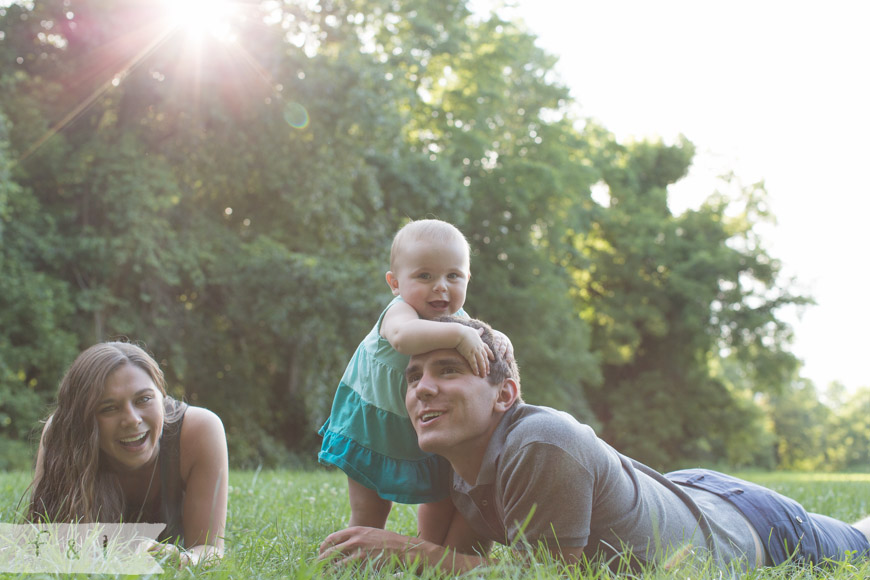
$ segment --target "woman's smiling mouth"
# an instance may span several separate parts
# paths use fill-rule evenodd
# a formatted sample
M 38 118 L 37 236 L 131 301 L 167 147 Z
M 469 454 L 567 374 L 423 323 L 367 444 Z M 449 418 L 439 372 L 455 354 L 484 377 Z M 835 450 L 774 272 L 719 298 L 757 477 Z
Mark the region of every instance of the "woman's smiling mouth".
M 119 442 L 122 446 L 131 448 L 135 448 L 139 447 L 144 444 L 147 438 L 151 431 L 144 432 L 146 433 L 138 434 L 120 439 Z

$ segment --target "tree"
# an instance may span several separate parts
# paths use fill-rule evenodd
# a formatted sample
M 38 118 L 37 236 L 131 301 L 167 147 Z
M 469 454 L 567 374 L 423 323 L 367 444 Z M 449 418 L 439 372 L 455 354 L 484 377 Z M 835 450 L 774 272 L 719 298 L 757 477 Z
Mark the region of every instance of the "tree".
M 11 178 L 12 163 L 9 155 L 7 121 L 0 110 L 0 438 L 4 451 L 0 456 L 0 469 L 29 467 L 32 461 L 34 437 L 38 437 L 40 419 L 45 416 L 50 395 L 75 351 L 73 336 L 63 328 L 63 323 L 70 310 L 68 289 L 63 281 L 39 271 L 40 265 L 55 261 L 58 242 L 51 218 L 38 211 L 38 206 L 30 192 L 17 185 Z
M 568 90 L 553 80 L 551 72 L 556 60 L 535 46 L 534 37 L 494 15 L 488 20 L 469 25 L 452 53 L 431 58 L 419 81 L 420 99 L 406 129 L 421 150 L 462 170 L 462 183 L 473 201 L 467 214 L 459 223 L 474 248 L 468 311 L 488 321 L 512 338 L 528 387 L 524 395 L 529 401 L 563 408 L 594 425 L 595 419 L 585 402 L 584 385 L 600 380 L 596 362 L 590 353 L 588 327 L 574 312 L 569 295 L 569 279 L 563 268 L 564 253 L 571 251 L 565 240 L 569 232 L 583 227 L 582 211 L 594 174 L 581 161 L 583 144 L 563 110 L 569 99 Z
M 831 383 L 825 394 L 826 407 L 830 410 L 832 416 L 824 427 L 825 443 L 825 465 L 828 469 L 835 470 L 849 469 L 864 470 L 870 458 L 870 422 L 868 418 L 870 410 L 870 388 L 863 387 L 850 392 L 840 383 Z M 789 433 L 782 433 L 781 438 L 786 445 L 790 444 Z
M 733 450 L 765 432 L 757 393 L 780 393 L 794 364 L 777 308 L 803 300 L 779 288 L 778 265 L 754 239 L 753 228 L 763 217 L 763 184 L 742 188 L 737 202 L 715 195 L 701 208 L 675 217 L 667 207 L 667 187 L 684 176 L 694 154 L 690 142 L 620 144 L 604 129 L 571 116 L 569 91 L 553 76 L 555 62 L 522 27 L 497 17 L 474 18 L 464 1 L 383 0 L 245 4 L 232 23 L 234 38 L 207 35 L 196 41 L 152 4 L 134 0 L 39 0 L 0 11 L 0 85 L 7 122 L 2 151 L 0 285 L 10 310 L 0 312 L 0 394 L 15 393 L 15 410 L 0 409 L 15 425 L 0 436 L 20 440 L 76 351 L 100 340 L 122 336 L 145 344 L 164 366 L 171 392 L 219 412 L 228 428 L 233 462 L 241 466 L 289 461 L 288 449 L 310 455 L 334 389 L 353 350 L 390 297 L 383 281 L 392 234 L 407 220 L 433 216 L 453 222 L 467 234 L 474 253 L 467 311 L 511 335 L 525 376 L 527 400 L 560 407 L 597 426 L 619 447 L 653 462 L 700 458 L 764 461 L 764 452 Z M 609 191 L 609 204 L 595 202 L 601 190 Z
M 226 418 L 235 462 L 271 461 L 284 456 L 283 445 L 307 445 L 350 353 L 388 296 L 382 281 L 390 237 L 404 217 L 449 206 L 457 215 L 468 205 L 455 171 L 412 150 L 403 142 L 396 104 L 407 97 L 407 88 L 383 82 L 387 70 L 362 48 L 354 3 L 336 3 L 325 10 L 292 8 L 292 22 L 254 10 L 245 15 L 236 47 L 210 38 L 202 49 L 212 60 L 195 61 L 184 34 L 143 3 L 79 0 L 74 3 L 46 0 L 31 7 L 12 7 L 3 23 L 4 39 L 0 52 L 15 73 L 7 79 L 9 109 L 15 111 L 13 143 L 19 158 L 17 182 L 32 192 L 38 211 L 55 217 L 60 257 L 42 269 L 68 284 L 71 306 L 63 325 L 78 335 L 78 348 L 120 335 L 142 342 L 162 360 L 173 393 L 210 407 Z M 420 34 L 422 22 L 407 39 L 437 42 Z M 303 48 L 286 41 L 296 34 L 306 38 Z
M 761 368 L 769 375 L 753 388 L 762 392 L 786 377 L 796 364 L 787 351 L 788 327 L 776 318 L 776 308 L 802 300 L 777 286 L 778 264 L 757 244 L 747 244 L 762 200 L 763 185 L 750 188 L 742 200 L 744 209 L 732 217 L 733 205 L 723 196 L 712 196 L 700 209 L 673 216 L 667 204 L 667 187 L 686 175 L 695 149 L 685 138 L 672 146 L 654 142 L 618 143 L 602 129 L 591 125 L 586 131 L 603 146 L 596 152 L 595 167 L 599 167 L 610 199 L 592 210 L 592 226 L 576 236 L 576 248 L 585 260 L 574 267 L 576 307 L 593 328 L 593 349 L 602 357 L 604 381 L 588 391 L 593 408 L 604 424 L 604 437 L 629 454 L 654 465 L 663 466 L 677 461 L 718 459 L 725 455 L 724 444 L 742 429 L 740 403 L 712 365 L 725 353 L 738 351 L 740 363 L 762 377 Z M 761 362 L 775 360 L 778 365 Z
M 787 389 L 767 397 L 767 403 L 776 436 L 776 456 L 778 466 L 786 469 L 803 470 L 823 470 L 835 468 L 827 460 L 827 451 L 830 443 L 829 434 L 833 418 L 831 410 L 820 401 L 814 385 L 806 379 L 797 379 Z

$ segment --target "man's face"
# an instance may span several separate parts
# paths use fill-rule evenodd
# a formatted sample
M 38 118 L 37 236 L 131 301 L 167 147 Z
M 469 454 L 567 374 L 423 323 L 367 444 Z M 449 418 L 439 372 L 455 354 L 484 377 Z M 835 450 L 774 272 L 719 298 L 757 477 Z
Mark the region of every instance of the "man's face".
M 406 373 L 407 382 L 406 405 L 409 415 L 418 437 L 418 444 L 422 450 L 442 455 L 453 463 L 455 458 L 479 455 L 482 459 L 492 433 L 499 421 L 504 409 L 499 406 L 500 387 L 473 373 L 466 360 L 455 349 L 443 349 L 411 357 Z

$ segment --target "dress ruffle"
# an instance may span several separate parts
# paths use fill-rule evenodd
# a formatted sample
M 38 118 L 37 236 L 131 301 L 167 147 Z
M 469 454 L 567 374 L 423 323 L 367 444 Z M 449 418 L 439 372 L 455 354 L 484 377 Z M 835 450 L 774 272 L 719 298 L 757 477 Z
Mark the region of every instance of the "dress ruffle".
M 318 459 L 321 463 L 333 465 L 341 469 L 351 478 L 363 485 L 374 490 L 384 499 L 406 504 L 415 504 L 436 502 L 448 496 L 452 471 L 448 462 L 438 455 L 428 454 L 417 460 L 396 459 L 366 448 L 350 438 L 329 430 L 330 420 L 318 431 L 324 438 Z
M 383 498 L 402 503 L 414 504 L 434 502 L 448 497 L 452 479 L 452 470 L 448 462 L 439 456 L 420 450 L 415 432 L 405 409 L 404 395 L 406 387 L 404 373 L 409 357 L 398 352 L 379 334 L 385 313 L 402 298 L 396 296 L 382 313 L 377 322 L 358 347 L 338 386 L 329 418 L 319 432 L 324 438 L 318 458 L 321 463 L 337 466 L 357 482 L 376 491 Z

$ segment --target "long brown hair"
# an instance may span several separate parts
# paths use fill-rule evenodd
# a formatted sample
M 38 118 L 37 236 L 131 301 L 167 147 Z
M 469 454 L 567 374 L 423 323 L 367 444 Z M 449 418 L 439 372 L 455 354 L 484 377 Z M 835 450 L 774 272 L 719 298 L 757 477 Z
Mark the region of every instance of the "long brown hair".
M 124 342 L 108 342 L 95 345 L 82 352 L 70 366 L 59 386 L 56 409 L 47 421 L 42 440 L 43 458 L 42 473 L 33 490 L 27 517 L 32 521 L 72 522 L 111 522 L 120 521 L 125 508 L 124 495 L 117 477 L 102 464 L 96 416 L 97 407 L 109 375 L 123 365 L 134 365 L 147 373 L 163 397 L 166 414 L 164 424 L 178 420 L 171 411 L 176 408 L 172 399 L 167 397 L 163 373 L 154 359 L 138 346 Z

